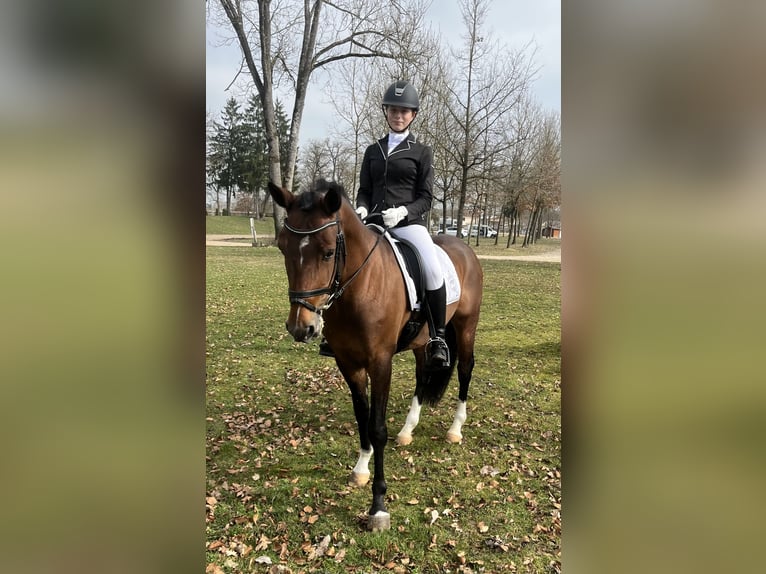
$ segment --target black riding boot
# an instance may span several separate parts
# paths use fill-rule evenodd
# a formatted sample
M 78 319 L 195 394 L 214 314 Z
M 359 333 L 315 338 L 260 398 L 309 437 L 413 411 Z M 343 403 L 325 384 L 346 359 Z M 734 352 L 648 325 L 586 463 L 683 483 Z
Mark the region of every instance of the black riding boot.
M 322 338 L 319 344 L 319 355 L 327 357 L 333 357 L 335 356 L 333 351 L 326 339 Z
M 445 338 L 446 298 L 446 289 L 444 284 L 438 289 L 430 291 L 426 291 L 426 301 L 431 319 L 429 325 L 431 338 L 428 343 L 426 351 L 426 367 L 430 369 L 441 369 L 449 367 L 450 362 L 449 351 Z

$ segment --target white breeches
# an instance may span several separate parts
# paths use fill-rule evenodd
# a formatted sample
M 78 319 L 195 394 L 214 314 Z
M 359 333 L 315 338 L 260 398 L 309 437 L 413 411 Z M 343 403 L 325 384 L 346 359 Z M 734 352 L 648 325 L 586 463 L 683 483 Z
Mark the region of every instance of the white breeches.
M 427 290 L 435 290 L 440 288 L 444 283 L 444 278 L 436 250 L 436 247 L 427 229 L 423 226 L 417 224 L 391 229 L 390 232 L 393 236 L 402 238 L 412 243 L 418 251 L 424 268 L 425 286 Z

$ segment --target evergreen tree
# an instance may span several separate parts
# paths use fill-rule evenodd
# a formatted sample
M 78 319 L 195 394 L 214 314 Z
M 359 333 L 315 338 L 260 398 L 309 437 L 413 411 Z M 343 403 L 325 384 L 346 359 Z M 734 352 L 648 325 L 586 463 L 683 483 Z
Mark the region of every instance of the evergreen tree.
M 223 215 L 229 215 L 231 207 L 231 198 L 236 196 L 238 190 L 247 188 L 245 177 L 248 136 L 246 127 L 243 120 L 243 115 L 239 109 L 239 103 L 233 98 L 229 98 L 221 115 L 221 122 L 214 122 L 214 134 L 211 141 L 209 163 L 213 172 L 213 178 L 217 186 L 226 191 L 226 207 Z
M 250 96 L 244 116 L 244 124 L 247 137 L 244 170 L 244 177 L 248 193 L 254 194 L 252 203 L 256 208 L 256 215 L 261 218 L 265 210 L 259 205 L 260 191 L 264 189 L 264 196 L 269 197 L 265 191 L 268 179 L 268 152 L 262 108 L 258 95 L 255 93 Z

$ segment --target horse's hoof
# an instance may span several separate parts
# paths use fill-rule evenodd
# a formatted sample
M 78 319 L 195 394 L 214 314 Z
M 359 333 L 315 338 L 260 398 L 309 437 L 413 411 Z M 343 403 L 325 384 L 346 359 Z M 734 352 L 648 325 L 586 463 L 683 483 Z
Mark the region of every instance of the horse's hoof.
M 373 515 L 369 515 L 368 520 L 368 529 L 372 531 L 372 532 L 385 531 L 390 529 L 390 514 L 382 511 L 378 511 Z
M 458 444 L 462 442 L 462 435 L 458 435 L 453 433 L 448 432 L 446 436 L 447 443 L 448 442 L 454 444 Z
M 396 440 L 397 444 L 401 446 L 406 446 L 412 443 L 413 439 L 412 435 L 403 435 L 399 434 L 401 435 L 397 435 Z
M 357 487 L 365 486 L 369 481 L 370 476 L 369 473 L 365 474 L 358 474 L 352 472 L 352 473 L 349 479 L 349 485 Z

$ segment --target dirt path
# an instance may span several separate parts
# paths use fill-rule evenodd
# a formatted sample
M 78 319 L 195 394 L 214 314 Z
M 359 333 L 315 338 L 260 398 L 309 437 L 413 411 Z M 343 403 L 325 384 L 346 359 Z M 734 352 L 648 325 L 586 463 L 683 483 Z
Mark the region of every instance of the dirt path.
M 512 260 L 525 261 L 544 262 L 561 263 L 561 249 L 559 248 L 553 251 L 531 255 L 516 255 L 512 256 L 494 255 L 478 255 L 479 259 L 494 260 Z M 237 246 L 248 247 L 252 246 L 252 240 L 251 236 L 245 235 L 218 235 L 208 234 L 206 237 L 206 246 Z
M 561 249 L 559 248 L 554 251 L 529 255 L 500 256 L 490 255 L 478 255 L 478 259 L 495 260 L 509 260 L 528 261 L 561 263 Z
M 228 235 L 206 234 L 206 246 L 244 246 L 248 247 L 252 246 L 252 237 L 247 235 Z

